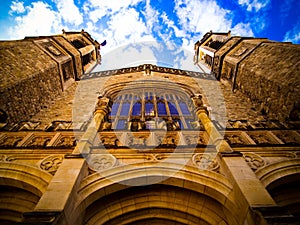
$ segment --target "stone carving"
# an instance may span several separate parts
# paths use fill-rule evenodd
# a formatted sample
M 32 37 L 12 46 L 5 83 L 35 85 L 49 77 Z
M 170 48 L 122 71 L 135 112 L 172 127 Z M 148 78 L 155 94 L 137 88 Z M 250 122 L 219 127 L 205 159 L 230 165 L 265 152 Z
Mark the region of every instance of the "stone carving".
M 211 80 L 215 79 L 209 74 L 191 71 L 184 71 L 179 69 L 175 69 L 171 68 L 161 67 L 149 64 L 145 64 L 137 67 L 132 67 L 114 70 L 105 71 L 97 72 L 86 74 L 82 77 L 83 80 L 88 79 L 96 78 L 121 74 L 134 72 L 138 72 L 145 71 L 150 68 L 150 70 L 154 72 L 158 72 L 169 73 L 177 75 L 182 75 L 192 77 L 197 77 Z
M 128 137 L 128 145 L 131 146 L 140 146 L 138 147 L 146 146 L 147 144 L 147 139 L 149 138 L 149 134 L 147 132 L 146 134 L 142 134 L 130 135 Z
M 105 121 L 104 123 L 103 121 L 102 129 L 103 131 L 107 131 L 112 130 L 112 123 L 110 122 Z
M 46 147 L 50 141 L 51 141 L 52 137 L 46 136 L 36 136 L 34 137 L 30 140 L 26 146 L 29 147 Z
M 259 145 L 274 144 L 274 142 L 270 137 L 269 138 L 267 134 L 262 133 L 258 133 L 254 134 L 248 133 L 248 134 L 255 143 Z
M 273 131 L 274 134 L 281 140 L 286 144 L 295 145 L 300 144 L 300 137 L 296 132 L 292 131 Z
M 195 108 L 203 107 L 203 103 L 202 96 L 200 95 L 194 95 L 196 96 L 192 97 L 192 101 L 194 105 Z
M 244 145 L 246 144 L 243 140 L 241 136 L 236 134 L 225 134 L 224 139 L 228 142 L 229 142 L 230 145 Z
M 5 137 L 0 140 L 0 146 L 7 147 L 16 147 L 18 144 L 19 143 L 23 140 L 23 137 L 13 136 L 8 136 L 10 137 Z
M 244 153 L 243 156 L 245 160 L 249 166 L 253 171 L 255 171 L 260 168 L 264 166 L 265 164 L 265 163 L 264 159 L 260 156 L 256 154 L 252 153 Z
M 199 134 L 194 134 L 196 135 L 185 135 L 184 137 L 187 145 L 201 145 L 206 144 L 206 142 L 203 136 L 199 136 Z
M 226 128 L 243 129 L 247 129 L 248 125 L 248 122 L 245 120 L 229 120 L 226 125 Z
M 40 162 L 40 167 L 41 169 L 46 171 L 53 175 L 54 175 L 56 171 L 57 171 L 63 160 L 63 155 L 51 155 L 43 159 L 41 163 Z
M 105 147 L 115 147 L 120 145 L 119 142 L 118 138 L 115 136 L 103 136 L 100 138 L 102 142 Z
M 175 146 L 179 143 L 178 142 L 177 134 L 174 134 L 170 133 L 172 134 L 167 133 L 165 136 L 161 135 L 157 135 L 158 144 L 164 146 Z
M 61 137 L 56 145 L 58 147 L 72 147 L 76 146 L 76 140 L 74 136 L 65 136 Z
M 20 122 L 22 123 L 18 124 L 18 129 L 16 130 L 20 131 L 24 131 L 35 130 L 40 123 L 41 122 L 35 122 L 30 121 L 26 122 Z
M 88 163 L 91 170 L 92 169 L 94 171 L 99 171 L 110 168 L 116 165 L 117 161 L 117 160 L 113 155 L 109 154 L 100 154 L 95 155 L 90 155 L 88 159 Z
M 149 154 L 145 156 L 146 158 L 146 160 L 153 161 L 159 161 L 164 159 L 167 158 L 164 154 Z
M 15 160 L 14 156 L 9 156 L 1 154 L 0 155 L 0 162 L 7 162 L 14 161 Z
M 72 122 L 70 121 L 54 121 L 45 129 L 48 131 L 66 130 L 70 130 L 72 127 Z
M 195 154 L 194 156 L 193 154 L 192 160 L 193 164 L 197 167 L 204 170 L 208 170 L 217 171 L 219 168 L 219 164 L 215 156 L 217 155 L 213 154 Z

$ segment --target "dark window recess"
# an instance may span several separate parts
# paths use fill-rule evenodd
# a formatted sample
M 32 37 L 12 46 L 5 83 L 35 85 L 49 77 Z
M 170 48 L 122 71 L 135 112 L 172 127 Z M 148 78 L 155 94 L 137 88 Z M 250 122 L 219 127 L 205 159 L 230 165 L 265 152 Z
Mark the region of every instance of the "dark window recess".
M 82 59 L 83 66 L 87 65 L 91 60 L 91 58 L 92 58 L 90 53 L 88 54 L 83 56 Z
M 70 42 L 74 45 L 72 46 L 76 47 L 78 49 L 85 47 L 85 45 L 83 41 L 79 40 L 74 40 Z
M 66 81 L 71 78 L 72 74 L 72 67 L 70 62 L 69 62 L 65 64 L 64 64 L 62 69 L 63 77 L 64 81 Z
M 218 41 L 214 41 L 210 43 L 209 46 L 210 47 L 216 50 L 218 50 L 223 44 L 223 42 Z

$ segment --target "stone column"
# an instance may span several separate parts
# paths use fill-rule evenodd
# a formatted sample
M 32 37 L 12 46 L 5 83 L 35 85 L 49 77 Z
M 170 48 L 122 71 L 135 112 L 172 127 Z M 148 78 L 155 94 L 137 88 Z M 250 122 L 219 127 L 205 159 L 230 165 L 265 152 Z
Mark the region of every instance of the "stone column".
M 203 125 L 205 129 L 209 136 L 209 144 L 212 144 L 216 146 L 217 152 L 231 152 L 233 151 L 227 142 L 223 140 L 223 135 L 220 134 L 220 133 L 209 118 L 208 116 L 208 112 L 204 106 L 203 107 L 202 96 L 198 95 L 192 98 L 192 99 L 195 109 L 195 113 Z
M 83 135 L 77 144 L 73 152 L 73 154 L 88 154 L 90 151 L 90 147 L 92 146 L 95 136 L 96 138 L 97 133 L 100 128 L 103 121 L 108 112 L 109 108 L 109 99 L 105 97 L 101 97 L 98 101 L 96 108 L 94 112 L 94 116 L 88 127 Z
M 272 220 L 273 221 L 290 221 L 292 215 L 290 215 L 277 205 L 262 183 L 257 177 L 254 172 L 249 166 L 243 157 L 241 153 L 237 152 L 227 153 L 220 153 L 221 159 L 222 157 L 223 168 L 226 172 L 229 178 L 233 181 L 234 189 L 234 193 L 239 205 L 240 211 L 238 212 L 242 219 L 243 215 L 245 219 L 241 224 L 250 225 L 260 225 L 273 224 Z
M 83 154 L 88 154 L 99 129 L 108 111 L 109 99 L 102 96 L 99 100 L 95 110 L 93 119 L 72 153 L 71 155 L 66 155 L 65 158 L 55 174 L 45 192 L 32 212 L 24 213 L 24 220 L 21 224 L 45 225 L 48 224 L 60 224 L 73 225 L 72 218 L 68 218 L 72 211 L 72 207 L 75 203 L 76 199 L 77 185 L 86 174 L 88 172 Z
M 50 225 L 59 224 L 72 225 L 72 219 L 67 216 L 72 214 L 72 207 L 75 203 L 76 199 L 77 186 L 88 171 L 85 166 L 85 162 L 84 158 L 65 158 L 49 184 L 45 192 L 40 199 L 35 208 L 32 212 L 28 212 L 23 214 L 24 220 L 20 224 L 43 225 Z

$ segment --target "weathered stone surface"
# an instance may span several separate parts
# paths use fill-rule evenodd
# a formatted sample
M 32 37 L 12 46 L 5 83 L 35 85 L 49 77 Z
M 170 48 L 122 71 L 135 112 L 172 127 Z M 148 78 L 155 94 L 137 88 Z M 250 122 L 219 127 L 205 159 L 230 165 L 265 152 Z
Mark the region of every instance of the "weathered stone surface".
M 264 113 L 270 118 L 279 119 L 284 121 L 289 119 L 290 114 L 294 108 L 295 104 L 299 104 L 300 88 L 300 45 L 294 45 L 286 43 L 263 43 L 241 63 L 236 79 L 236 87 L 249 97 L 250 100 L 256 104 L 256 109 Z

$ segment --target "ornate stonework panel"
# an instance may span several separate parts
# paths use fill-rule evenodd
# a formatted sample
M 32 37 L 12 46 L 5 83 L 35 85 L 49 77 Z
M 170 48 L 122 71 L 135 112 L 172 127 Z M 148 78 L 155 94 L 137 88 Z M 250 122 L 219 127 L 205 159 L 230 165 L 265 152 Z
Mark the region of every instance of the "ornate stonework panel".
M 189 134 L 184 134 L 183 136 L 185 140 L 185 143 L 188 145 L 195 145 L 193 146 L 202 145 L 207 145 L 208 141 L 208 137 L 203 133 L 198 134 L 200 133 L 192 134 L 193 133 Z
M 109 154 L 93 154 L 89 156 L 88 160 L 89 168 L 94 171 L 99 171 L 107 169 L 114 167 L 117 163 L 117 160 L 113 155 Z
M 237 131 L 235 132 L 231 131 L 227 131 L 224 136 L 224 139 L 232 146 L 237 146 L 248 145 L 255 144 L 255 142 L 254 142 L 249 138 L 248 137 L 245 132 Z
M 272 131 L 272 133 L 278 137 L 283 143 L 291 145 L 300 145 L 300 136 L 296 131 L 282 130 L 280 131 Z
M 268 145 L 277 144 L 281 144 L 272 134 L 267 131 L 259 131 L 261 132 L 256 131 L 250 132 L 251 131 L 247 132 L 247 133 L 252 140 L 258 145 Z
M 51 155 L 45 158 L 40 162 L 39 166 L 41 169 L 46 171 L 54 175 L 56 171 L 57 171 L 63 160 L 63 155 Z
M 54 133 L 50 134 L 32 134 L 23 144 L 22 142 L 22 146 L 26 147 L 35 148 L 40 148 L 47 147 L 51 140 L 55 135 Z
M 204 169 L 215 171 L 217 172 L 219 168 L 219 164 L 216 158 L 216 154 L 202 154 L 198 153 L 193 155 L 192 160 L 193 164 L 200 169 Z
M 17 133 L 11 132 L 13 133 L 6 133 L 1 135 L 0 138 L 0 147 L 3 148 L 9 148 L 18 147 L 23 140 L 27 136 L 26 133 Z
M 0 154 L 0 162 L 10 162 L 15 160 L 15 158 L 13 156 L 9 155 Z
M 243 156 L 245 160 L 249 166 L 253 171 L 255 171 L 260 168 L 264 166 L 266 164 L 263 158 L 260 156 L 256 154 L 252 153 L 243 153 Z

